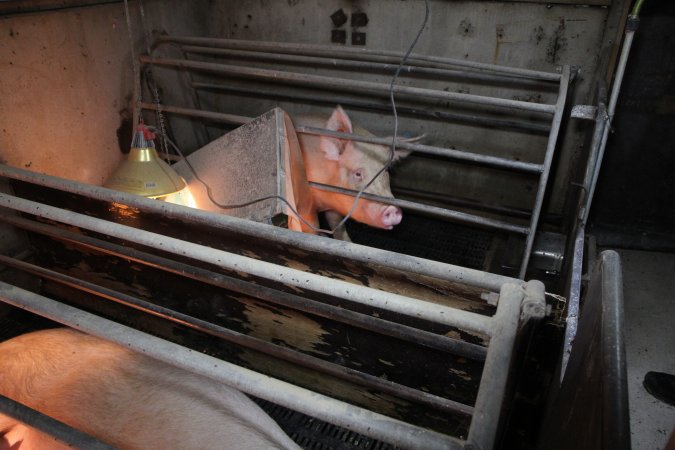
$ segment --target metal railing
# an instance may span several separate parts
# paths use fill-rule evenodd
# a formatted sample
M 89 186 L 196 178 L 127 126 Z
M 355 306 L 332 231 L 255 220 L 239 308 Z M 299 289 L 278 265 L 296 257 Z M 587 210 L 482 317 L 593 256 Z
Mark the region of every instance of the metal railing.
M 396 147 L 454 161 L 520 173 L 538 178 L 537 189 L 527 227 L 474 214 L 407 201 L 401 208 L 423 212 L 430 216 L 518 234 L 524 236 L 524 246 L 519 269 L 519 278 L 525 277 L 541 214 L 571 78 L 571 68 L 565 65 L 558 74 L 447 58 L 412 54 L 400 76 L 422 74 L 428 78 L 521 87 L 555 95 L 554 103 L 543 103 L 408 86 L 393 86 L 397 97 L 420 103 L 446 102 L 450 105 L 462 107 L 456 111 L 438 111 L 402 105 L 403 110 L 416 117 L 455 121 L 537 134 L 546 133 L 548 137 L 546 148 L 542 150 L 542 162 L 524 162 L 498 156 L 444 147 L 399 142 Z M 255 88 L 190 80 L 189 85 L 196 90 L 205 90 L 261 97 L 259 86 L 291 86 L 313 89 L 312 96 L 297 92 L 281 93 L 277 90 L 266 90 L 270 98 L 286 98 L 298 102 L 332 102 L 377 111 L 389 111 L 383 99 L 389 95 L 389 84 L 354 79 L 302 73 L 302 68 L 307 66 L 356 71 L 363 70 L 391 73 L 403 56 L 401 52 L 378 50 L 364 48 L 193 37 L 160 36 L 155 45 L 177 45 L 185 57 L 181 59 L 156 57 L 148 55 L 139 57 L 142 64 L 176 69 L 257 83 Z M 254 118 L 171 105 L 159 105 L 150 102 L 141 104 L 143 109 L 200 118 L 236 125 L 247 123 Z M 209 57 L 224 57 L 231 60 L 252 61 L 297 66 L 299 71 L 259 68 L 239 64 L 191 60 L 188 55 L 205 55 Z M 383 138 L 367 137 L 310 127 L 296 127 L 298 133 L 332 136 L 356 141 L 390 145 L 389 141 Z M 468 107 L 482 109 L 482 113 L 470 114 L 464 109 Z M 402 202 L 383 198 L 377 201 L 396 205 Z M 337 188 L 313 185 L 316 189 L 333 190 Z M 335 97 L 336 92 L 352 94 L 346 97 Z M 530 118 L 517 117 L 526 112 Z M 503 116 L 513 112 L 513 119 Z M 500 115 L 489 113 L 497 110 Z
M 0 176 L 34 185 L 39 193 L 43 187 L 75 194 L 106 204 L 113 202 L 137 209 L 142 213 L 157 214 L 187 223 L 206 223 L 239 236 L 251 236 L 281 244 L 286 250 L 310 248 L 356 261 L 362 258 L 386 267 L 464 284 L 467 288 L 482 287 L 498 292 L 496 313 L 492 317 L 416 298 L 413 294 L 397 294 L 245 256 L 95 217 L 15 195 L 0 193 L 0 221 L 86 249 L 122 257 L 184 278 L 198 281 L 303 311 L 331 316 L 332 320 L 357 325 L 456 355 L 485 360 L 475 405 L 465 404 L 403 386 L 256 339 L 142 300 L 106 287 L 34 264 L 7 257 L 0 257 L 0 263 L 92 295 L 100 301 L 112 301 L 209 334 L 304 367 L 442 411 L 471 417 L 467 439 L 462 439 L 420 427 L 258 373 L 137 331 L 52 299 L 0 282 L 0 300 L 88 333 L 119 343 L 163 361 L 211 378 L 255 396 L 386 442 L 406 448 L 492 448 L 496 437 L 517 332 L 526 319 L 543 317 L 545 304 L 543 284 L 537 281 L 525 283 L 520 280 L 354 245 L 326 245 L 326 240 L 318 237 L 300 235 L 303 239 L 294 241 L 298 234 L 289 230 L 198 210 L 0 165 Z M 261 286 L 252 287 L 247 281 L 251 276 L 314 292 L 327 294 L 345 304 L 368 305 L 382 310 L 482 334 L 490 338 L 487 348 L 391 322 L 378 317 L 355 313 L 346 306 L 338 307 L 319 303 L 296 293 L 286 295 Z M 237 278 L 184 263 L 185 258 L 236 273 Z M 537 303 L 538 308 L 524 310 L 522 304 Z M 111 242 L 92 236 L 88 232 L 112 238 Z M 73 232 L 69 227 L 76 227 L 86 233 Z M 24 213 L 27 217 L 17 217 L 16 212 Z M 41 223 L 28 217 L 47 220 Z

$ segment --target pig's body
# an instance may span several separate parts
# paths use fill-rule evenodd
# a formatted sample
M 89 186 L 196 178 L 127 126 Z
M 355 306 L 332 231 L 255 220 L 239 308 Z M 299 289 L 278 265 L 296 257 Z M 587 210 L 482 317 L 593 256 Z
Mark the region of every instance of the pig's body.
M 299 138 L 308 180 L 314 182 L 336 186 L 357 191 L 367 184 L 388 162 L 390 149 L 384 146 L 338 139 L 330 137 L 305 134 L 300 134 Z M 356 220 L 377 228 L 391 229 L 401 221 L 403 212 L 397 207 L 361 198 L 351 217 Z M 354 197 L 312 188 L 312 195 L 316 212 L 327 212 L 327 218 L 331 226 L 340 221 L 352 208 Z M 366 136 L 373 135 L 360 127 L 353 127 L 351 121 L 342 108 L 338 106 L 329 118 L 317 116 L 299 116 L 294 119 L 295 124 Z M 393 198 L 390 188 L 388 174 L 385 170 L 364 192 Z
M 270 417 L 242 393 L 214 381 L 165 364 L 103 340 L 68 329 L 55 329 L 26 334 L 0 344 L 0 393 L 121 449 L 255 449 L 298 448 Z M 41 450 L 65 449 L 69 447 L 50 437 L 0 414 L 0 449 Z

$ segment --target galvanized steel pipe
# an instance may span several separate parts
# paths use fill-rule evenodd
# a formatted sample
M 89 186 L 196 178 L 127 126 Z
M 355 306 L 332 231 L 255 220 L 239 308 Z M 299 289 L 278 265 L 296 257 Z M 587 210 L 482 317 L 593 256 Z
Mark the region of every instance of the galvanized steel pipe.
M 148 56 L 141 56 L 140 61 L 146 64 L 202 71 L 240 78 L 271 81 L 277 83 L 296 84 L 372 95 L 389 96 L 390 88 L 389 84 L 324 76 L 238 66 L 181 59 L 159 58 Z M 511 109 L 537 113 L 554 114 L 556 109 L 554 105 L 529 102 L 428 89 L 394 85 L 393 89 L 394 93 L 400 96 L 413 97 L 417 99 L 423 98 L 464 103 L 476 105 Z

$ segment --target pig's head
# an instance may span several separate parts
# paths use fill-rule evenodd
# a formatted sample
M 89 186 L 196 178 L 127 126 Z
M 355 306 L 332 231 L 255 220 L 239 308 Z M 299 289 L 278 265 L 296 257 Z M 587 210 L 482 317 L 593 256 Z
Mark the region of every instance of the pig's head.
M 321 136 L 319 140 L 319 150 L 315 155 L 314 164 L 307 164 L 308 178 L 313 181 L 336 186 L 357 191 L 361 189 L 382 169 L 389 159 L 390 148 L 385 146 Z M 402 211 L 397 207 L 361 198 L 351 217 L 356 220 L 377 228 L 391 229 L 402 221 Z M 345 216 L 352 208 L 354 197 L 336 193 L 314 190 L 314 195 L 323 210 L 332 210 Z M 350 118 L 339 105 L 323 126 L 329 130 L 366 136 L 373 136 L 369 132 L 358 127 L 353 127 Z M 390 187 L 389 175 L 385 170 L 364 192 L 393 198 Z M 393 158 L 398 159 L 410 152 L 397 152 Z

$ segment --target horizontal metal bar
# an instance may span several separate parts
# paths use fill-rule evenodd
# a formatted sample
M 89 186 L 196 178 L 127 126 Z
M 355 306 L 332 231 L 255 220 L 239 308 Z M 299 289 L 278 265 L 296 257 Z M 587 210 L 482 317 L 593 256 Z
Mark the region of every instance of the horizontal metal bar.
M 248 282 L 134 249 L 63 229 L 55 226 L 40 223 L 14 215 L 0 214 L 0 221 L 30 231 L 38 233 L 91 250 L 126 259 L 160 270 L 276 304 L 305 312 L 356 327 L 399 339 L 407 342 L 479 361 L 484 360 L 487 350 L 483 346 L 414 328 L 349 310 L 344 306 L 338 307 Z
M 158 111 L 159 110 L 164 113 L 173 113 L 193 117 L 198 117 L 206 119 L 239 126 L 251 121 L 255 118 L 243 116 L 224 113 L 215 112 L 165 105 L 161 104 L 159 107 L 156 103 L 141 102 L 141 109 Z
M 140 56 L 140 61 L 144 64 L 210 72 L 232 77 L 261 80 L 277 83 L 299 85 L 353 92 L 370 95 L 388 96 L 390 91 L 390 84 L 332 77 L 256 68 L 181 59 L 159 58 L 147 56 Z M 400 96 L 412 97 L 418 100 L 423 98 L 492 107 L 503 108 L 539 113 L 551 114 L 555 113 L 555 105 L 529 102 L 430 89 L 393 85 L 393 92 Z
M 399 63 L 404 56 L 404 52 L 371 49 L 362 47 L 350 47 L 295 43 L 287 43 L 229 39 L 174 36 L 157 36 L 156 43 L 172 43 L 188 45 L 207 46 L 219 48 L 275 52 L 279 53 L 322 56 L 329 55 L 334 58 L 364 59 L 372 61 Z M 525 77 L 555 82 L 560 79 L 560 74 L 488 64 L 471 61 L 411 53 L 408 57 L 407 64 L 425 67 L 463 67 L 482 71 L 505 74 L 509 74 L 515 77 Z
M 350 301 L 442 324 L 488 335 L 493 331 L 491 318 L 461 310 L 375 289 L 325 277 L 295 269 L 289 268 L 158 234 L 46 205 L 6 194 L 0 193 L 0 206 L 94 231 L 167 252 L 192 258 L 231 270 L 245 273 L 288 285 L 302 288 Z
M 404 141 L 398 140 L 396 144 L 396 148 L 427 154 L 435 155 L 466 162 L 504 169 L 520 171 L 528 173 L 537 174 L 543 172 L 543 165 L 511 160 L 487 155 L 479 154 L 463 150 L 451 149 L 426 145 L 408 143 Z M 355 141 L 390 146 L 391 142 L 391 138 L 386 138 L 363 136 L 333 131 L 325 129 L 305 126 L 295 126 L 296 133 L 328 136 Z
M 83 450 L 115 450 L 115 447 L 111 446 L 92 437 L 68 425 L 38 411 L 13 400 L 0 394 L 0 414 L 10 417 L 26 425 L 55 438 L 70 447 Z M 20 441 L 18 446 L 13 446 L 10 448 L 17 448 L 22 446 Z M 0 432 L 7 432 L 7 429 L 1 429 Z M 2 425 L 7 425 L 4 421 Z
M 329 67 L 334 69 L 341 68 L 355 70 L 364 70 L 390 72 L 392 76 L 397 69 L 400 62 L 381 62 L 336 58 L 329 54 L 318 56 L 297 55 L 259 51 L 252 51 L 185 45 L 180 48 L 186 53 L 206 55 L 223 56 L 237 59 L 271 61 L 278 63 L 287 63 Z M 401 67 L 400 76 L 419 75 L 431 75 L 441 79 L 469 79 L 492 83 L 528 85 L 541 87 L 545 86 L 550 87 L 551 83 L 545 83 L 537 79 L 510 76 L 492 73 L 442 68 L 424 67 L 406 64 Z
M 285 229 L 225 215 L 212 213 L 169 203 L 153 200 L 135 195 L 30 171 L 0 164 L 0 176 L 31 183 L 104 201 L 125 204 L 146 212 L 161 214 L 169 218 L 174 218 L 204 225 L 227 229 L 251 238 L 271 240 L 292 248 L 325 254 L 331 256 L 385 267 L 498 292 L 504 283 L 523 283 L 518 279 L 482 271 L 354 244 L 347 245 L 340 241 L 307 234 L 298 233 Z
M 543 165 L 511 160 L 502 158 L 478 154 L 465 151 L 418 144 L 411 144 L 400 140 L 396 143 L 398 148 L 414 151 L 487 166 L 513 170 L 534 174 L 542 173 Z M 160 107 L 152 103 L 142 103 L 141 108 L 151 110 L 159 110 L 165 112 L 216 120 L 230 124 L 239 125 L 249 122 L 252 118 L 185 108 L 164 105 Z M 314 127 L 296 126 L 296 132 L 303 134 L 324 135 L 357 141 L 385 145 L 391 145 L 391 139 L 383 138 L 362 136 L 348 133 L 343 133 Z
M 217 325 L 143 300 L 96 284 L 35 265 L 0 255 L 0 262 L 18 269 L 97 296 L 161 318 L 255 351 L 299 365 L 355 384 L 445 412 L 453 412 L 471 416 L 473 407 L 387 380 L 324 360 L 244 334 Z
M 334 106 L 338 104 L 348 107 L 390 113 L 392 108 L 390 102 L 375 99 L 363 100 L 352 97 L 317 93 L 307 94 L 286 90 L 282 92 L 277 89 L 264 88 L 260 86 L 249 88 L 224 84 L 193 82 L 189 84 L 195 89 L 218 91 L 236 95 L 242 95 L 289 101 L 326 104 Z M 464 113 L 423 109 L 421 108 L 397 103 L 397 112 L 399 116 L 403 115 L 455 122 L 500 129 L 511 129 L 517 131 L 541 134 L 547 134 L 550 129 L 550 124 L 508 119 Z
M 462 449 L 462 440 L 411 425 L 281 381 L 189 349 L 58 302 L 0 281 L 0 300 L 89 334 L 105 339 L 166 363 L 212 379 L 259 398 L 278 404 L 379 440 L 406 448 Z
M 441 208 L 429 205 L 425 205 L 414 202 L 371 194 L 364 192 L 361 196 L 362 198 L 396 206 L 408 210 L 432 215 L 441 218 L 479 225 L 489 228 L 502 230 L 525 235 L 529 232 L 528 228 L 496 220 L 473 215 L 457 211 Z M 310 181 L 309 183 L 311 187 L 322 190 L 356 197 L 357 191 L 323 184 Z

